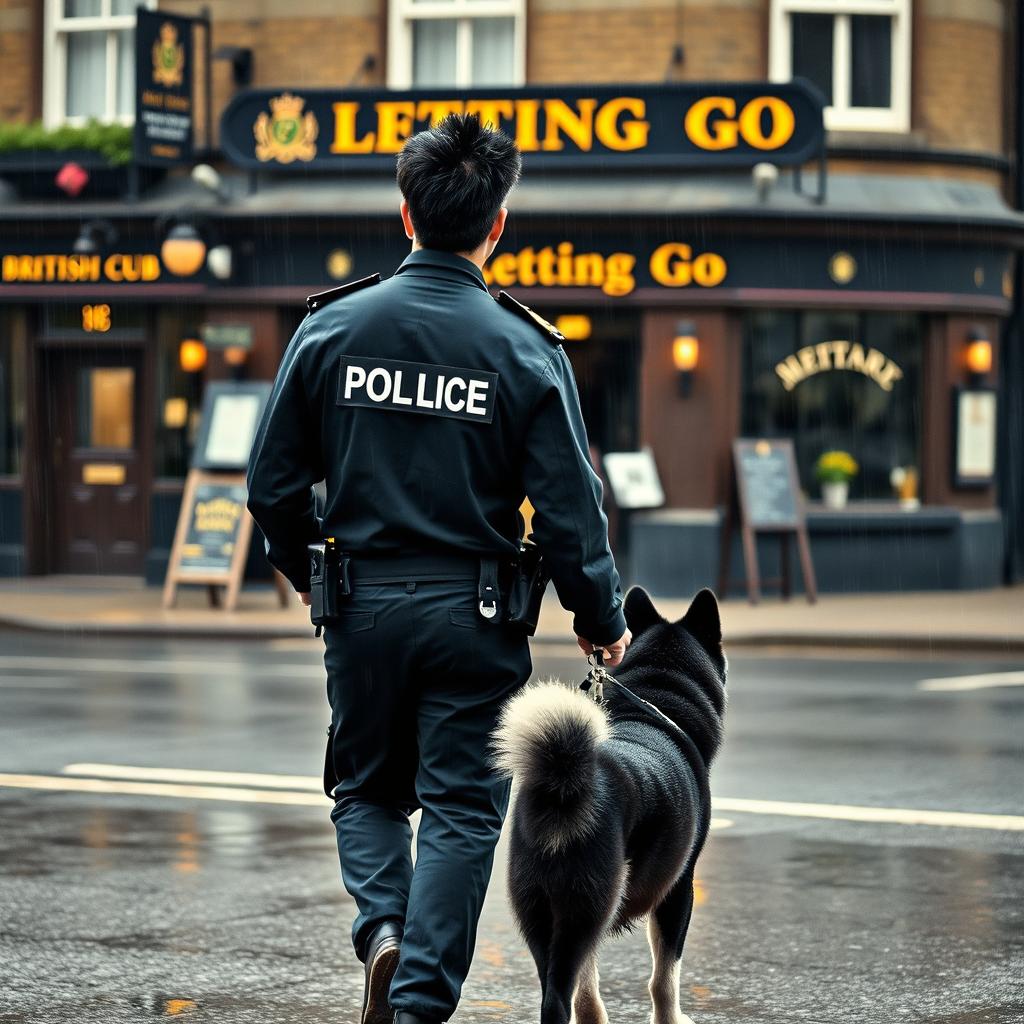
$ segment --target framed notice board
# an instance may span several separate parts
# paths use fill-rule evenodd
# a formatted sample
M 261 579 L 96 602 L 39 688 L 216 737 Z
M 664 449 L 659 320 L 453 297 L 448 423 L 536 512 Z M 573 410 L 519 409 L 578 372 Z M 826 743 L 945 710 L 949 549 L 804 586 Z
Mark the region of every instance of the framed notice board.
M 269 382 L 247 382 L 217 381 L 206 385 L 200 428 L 192 459 L 193 468 L 209 471 L 242 472 L 246 468 L 257 429 L 272 388 Z
M 807 599 L 813 603 L 817 597 L 816 581 L 807 533 L 804 509 L 792 440 L 786 439 L 740 439 L 733 440 L 733 456 L 735 487 L 722 534 L 721 567 L 719 589 L 723 597 L 727 591 L 732 538 L 738 520 L 741 533 L 749 601 L 754 604 L 760 600 L 762 583 L 757 558 L 757 533 L 769 533 L 779 537 L 781 552 L 781 587 L 784 598 L 790 596 L 789 541 L 795 535 Z
M 997 392 L 991 387 L 959 387 L 954 389 L 953 404 L 954 441 L 953 448 L 953 481 L 956 488 L 987 487 L 995 484 L 997 440 Z

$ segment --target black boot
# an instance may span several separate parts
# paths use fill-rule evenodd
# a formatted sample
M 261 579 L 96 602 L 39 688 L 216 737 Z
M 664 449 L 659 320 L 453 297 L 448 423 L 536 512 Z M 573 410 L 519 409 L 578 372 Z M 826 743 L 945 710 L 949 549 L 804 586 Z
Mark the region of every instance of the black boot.
M 361 1024 L 392 1024 L 392 1012 L 388 998 L 390 985 L 399 962 L 402 928 L 397 921 L 384 921 L 371 934 L 366 944 L 364 997 Z
M 395 1013 L 393 1024 L 445 1024 L 438 1019 L 423 1017 L 408 1011 L 397 1010 Z

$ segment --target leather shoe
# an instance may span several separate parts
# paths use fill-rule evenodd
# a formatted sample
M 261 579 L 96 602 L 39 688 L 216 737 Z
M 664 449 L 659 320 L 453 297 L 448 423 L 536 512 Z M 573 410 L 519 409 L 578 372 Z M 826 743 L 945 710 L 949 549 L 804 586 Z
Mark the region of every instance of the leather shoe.
M 407 1011 L 398 1010 L 395 1013 L 393 1024 L 445 1024 L 441 1021 L 433 1018 L 426 1018 Z
M 389 920 L 379 925 L 371 935 L 366 945 L 364 997 L 361 1024 L 392 1024 L 392 1012 L 389 1002 L 389 988 L 399 962 L 402 933 L 402 927 L 398 922 Z

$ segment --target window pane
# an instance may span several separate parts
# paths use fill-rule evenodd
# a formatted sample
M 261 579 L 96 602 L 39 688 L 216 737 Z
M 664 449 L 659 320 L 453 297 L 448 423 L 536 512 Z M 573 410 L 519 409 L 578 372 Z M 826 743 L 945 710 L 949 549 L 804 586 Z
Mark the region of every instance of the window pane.
M 143 6 L 142 0 L 112 0 L 112 15 L 129 15 L 134 14 L 138 6 Z
M 743 431 L 746 436 L 788 437 L 794 441 L 801 487 L 814 498 L 821 493 L 814 475 L 814 464 L 823 451 L 837 449 L 851 453 L 861 467 L 851 486 L 851 497 L 886 501 L 894 497 L 889 478 L 893 467 L 920 466 L 921 355 L 923 346 L 922 318 L 911 314 L 826 312 L 803 314 L 761 310 L 747 316 L 744 343 Z M 788 364 L 797 381 L 788 391 L 778 364 Z M 887 391 L 869 371 L 881 367 L 890 387 Z M 898 367 L 899 374 L 885 368 Z
M 886 16 L 864 15 L 852 15 L 851 20 L 851 63 L 852 71 L 851 94 L 851 105 L 855 107 L 877 107 L 886 108 L 891 106 L 891 65 L 892 19 Z
M 67 56 L 68 60 L 67 79 L 66 114 L 70 117 L 90 117 L 103 118 L 105 110 L 106 32 L 74 32 L 67 35 Z
M 64 16 L 69 18 L 78 17 L 91 17 L 100 16 L 102 12 L 101 5 L 101 0 L 65 0 L 64 5 Z
M 486 18 L 474 19 L 472 23 L 472 85 L 500 85 L 513 84 L 515 76 L 514 69 L 514 44 L 515 18 Z
M 117 69 L 117 115 L 123 117 L 133 117 L 135 110 L 135 56 L 134 52 L 135 36 L 134 30 L 122 30 L 117 33 L 118 56 Z
M 26 342 L 24 326 L 24 317 L 20 310 L 0 310 L 0 475 L 16 474 L 20 471 L 25 419 L 25 362 Z
M 833 98 L 833 44 L 834 16 L 826 14 L 802 14 L 791 14 L 792 56 L 792 75 L 804 77 L 815 83 L 825 95 L 827 104 L 831 105 Z
M 134 372 L 132 368 L 117 367 L 113 368 L 88 368 L 80 370 L 79 381 L 78 421 L 76 444 L 80 447 L 104 447 L 131 448 L 133 442 Z
M 454 19 L 425 19 L 413 21 L 413 86 L 455 85 L 456 80 L 456 39 L 458 22 Z

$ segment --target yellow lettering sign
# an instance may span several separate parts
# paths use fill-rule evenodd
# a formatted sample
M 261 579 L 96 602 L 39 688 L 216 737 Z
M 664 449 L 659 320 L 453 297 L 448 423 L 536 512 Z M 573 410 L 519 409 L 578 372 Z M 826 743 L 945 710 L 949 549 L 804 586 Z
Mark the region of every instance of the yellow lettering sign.
M 791 107 L 781 99 L 771 96 L 758 97 L 746 103 L 737 117 L 736 99 L 726 96 L 707 96 L 694 103 L 686 113 L 684 121 L 684 133 L 695 145 L 704 150 L 717 151 L 737 148 L 740 139 L 753 148 L 767 151 L 779 149 L 792 137 L 795 129 L 795 116 Z M 762 127 L 767 114 L 768 130 Z
M 727 273 L 727 264 L 723 257 L 714 253 L 705 253 L 693 258 L 692 247 L 683 243 L 665 243 L 657 248 L 651 255 L 649 267 L 652 278 L 659 284 L 672 288 L 686 287 L 694 283 L 702 287 L 715 287 L 723 282 Z

